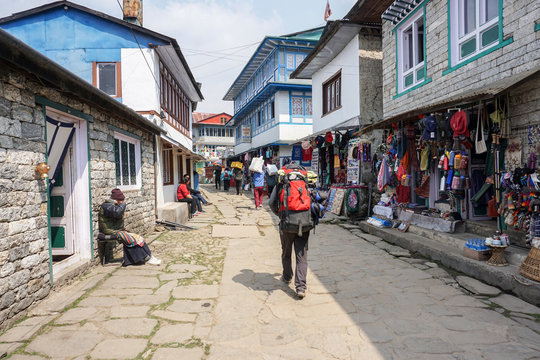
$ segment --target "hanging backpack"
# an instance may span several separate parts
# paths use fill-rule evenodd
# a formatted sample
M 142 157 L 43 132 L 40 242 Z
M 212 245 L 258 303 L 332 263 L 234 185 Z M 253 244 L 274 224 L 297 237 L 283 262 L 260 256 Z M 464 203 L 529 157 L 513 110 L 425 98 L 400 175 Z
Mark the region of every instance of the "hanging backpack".
M 283 173 L 280 178 L 276 191 L 278 214 L 280 218 L 280 231 L 288 233 L 296 233 L 300 236 L 314 228 L 314 224 L 311 213 L 311 198 L 310 193 L 307 187 L 308 179 L 308 175 L 306 169 L 302 166 L 294 164 L 289 164 L 282 168 Z

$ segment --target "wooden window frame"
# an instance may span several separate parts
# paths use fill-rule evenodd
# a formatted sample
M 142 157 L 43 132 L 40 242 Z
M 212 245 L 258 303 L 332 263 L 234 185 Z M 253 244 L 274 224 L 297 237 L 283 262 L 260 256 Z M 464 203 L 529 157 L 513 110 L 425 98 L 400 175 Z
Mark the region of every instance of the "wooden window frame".
M 163 181 L 163 185 L 170 185 L 174 184 L 173 160 L 173 156 L 174 150 L 172 145 L 167 144 L 163 144 L 162 153 L 162 158 L 163 167 L 162 171 Z M 164 166 L 168 164 L 168 167 Z
M 165 121 L 191 139 L 190 128 L 190 121 L 189 112 L 190 102 L 187 96 L 172 74 L 165 63 L 159 58 L 159 72 L 161 89 L 160 104 L 161 109 L 167 114 Z
M 322 112 L 323 116 L 331 113 L 341 108 L 342 90 L 342 86 L 341 68 L 338 72 L 333 75 L 327 80 L 322 84 L 322 98 L 323 102 L 322 107 Z M 329 98 L 328 100 L 327 90 L 332 88 L 332 85 L 334 85 L 334 90 L 337 83 L 338 87 L 338 91 L 331 92 L 331 97 L 334 100 L 333 103 L 331 98 L 328 104 Z
M 115 64 L 115 71 L 116 77 L 115 81 L 116 89 L 116 94 L 108 96 L 115 98 L 122 98 L 122 93 L 121 70 L 121 62 L 107 61 L 99 61 L 97 62 L 92 62 L 92 84 L 94 87 L 99 88 L 98 85 L 98 64 Z

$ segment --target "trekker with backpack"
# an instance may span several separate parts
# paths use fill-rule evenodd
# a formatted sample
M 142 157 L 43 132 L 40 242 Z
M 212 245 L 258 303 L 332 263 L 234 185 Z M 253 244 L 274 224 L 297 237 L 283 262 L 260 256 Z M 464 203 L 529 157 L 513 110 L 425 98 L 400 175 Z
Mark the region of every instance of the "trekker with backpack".
M 294 272 L 294 282 L 297 294 L 300 299 L 304 298 L 306 293 L 307 258 L 309 231 L 314 228 L 314 222 L 312 217 L 311 204 L 311 196 L 307 186 L 308 182 L 307 172 L 305 168 L 299 165 L 294 164 L 290 164 L 283 167 L 280 171 L 278 183 L 273 190 L 272 194 L 269 201 L 271 210 L 280 218 L 279 226 L 282 249 L 282 261 L 283 271 L 281 279 L 284 283 L 289 284 L 293 277 L 292 262 L 291 258 L 293 246 L 294 246 L 296 261 L 296 268 Z

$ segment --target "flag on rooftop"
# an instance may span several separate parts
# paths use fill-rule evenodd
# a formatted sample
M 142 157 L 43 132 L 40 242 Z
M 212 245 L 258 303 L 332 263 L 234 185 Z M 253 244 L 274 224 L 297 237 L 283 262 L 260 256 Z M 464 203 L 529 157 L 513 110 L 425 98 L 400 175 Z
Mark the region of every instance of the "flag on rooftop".
M 328 21 L 327 20 L 331 15 L 332 14 L 329 2 L 329 0 L 327 0 L 327 2 L 324 14 L 324 21 Z

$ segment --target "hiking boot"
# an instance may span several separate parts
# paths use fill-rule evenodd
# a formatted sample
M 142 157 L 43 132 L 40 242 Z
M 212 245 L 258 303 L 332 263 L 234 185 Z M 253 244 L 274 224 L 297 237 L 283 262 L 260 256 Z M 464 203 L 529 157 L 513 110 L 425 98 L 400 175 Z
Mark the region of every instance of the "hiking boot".
M 149 260 L 147 262 L 148 264 L 153 265 L 159 266 L 160 265 L 162 261 L 159 259 L 153 256 L 151 256 Z
M 305 296 L 305 291 L 301 290 L 299 291 L 297 291 L 297 295 L 299 299 L 303 299 Z

